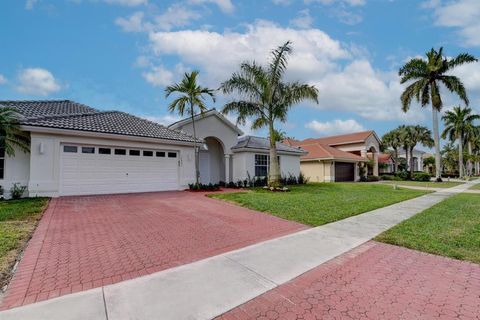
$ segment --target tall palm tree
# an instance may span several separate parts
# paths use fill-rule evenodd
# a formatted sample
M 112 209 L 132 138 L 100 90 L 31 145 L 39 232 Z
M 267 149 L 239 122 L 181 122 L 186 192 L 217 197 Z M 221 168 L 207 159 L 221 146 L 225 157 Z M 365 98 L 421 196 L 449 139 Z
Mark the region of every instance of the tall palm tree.
M 383 147 L 392 148 L 394 152 L 395 162 L 394 171 L 395 173 L 398 169 L 398 161 L 397 163 L 398 155 L 398 150 L 402 145 L 402 143 L 399 128 L 392 130 L 383 135 L 382 140 Z
M 467 147 L 468 152 L 467 167 L 467 174 L 468 176 L 472 176 L 473 172 L 473 158 L 475 158 L 473 151 L 475 140 L 477 140 L 480 135 L 480 126 L 476 126 L 472 123 L 468 123 L 466 127 L 465 134 L 465 139 Z
M 222 112 L 226 114 L 233 112 L 237 113 L 237 122 L 244 124 L 247 118 L 253 118 L 252 130 L 267 127 L 269 131 L 270 155 L 268 186 L 275 187 L 280 186 L 280 171 L 277 156 L 274 125 L 276 121 L 285 122 L 290 108 L 294 105 L 304 100 L 311 100 L 318 103 L 318 90 L 313 86 L 297 82 L 285 82 L 284 77 L 287 67 L 287 59 L 292 50 L 291 42 L 289 41 L 271 52 L 271 57 L 268 66 L 264 67 L 259 65 L 255 62 L 245 62 L 240 65 L 240 71 L 232 74 L 231 78 L 221 84 L 221 90 L 226 94 L 236 93 L 241 99 L 225 104 Z
M 427 59 L 414 58 L 409 61 L 399 70 L 399 74 L 402 84 L 410 81 L 414 81 L 404 91 L 401 96 L 402 110 L 407 112 L 414 97 L 424 108 L 431 103 L 432 107 L 432 112 L 433 128 L 435 147 L 436 169 L 436 179 L 441 182 L 441 166 L 440 141 L 438 123 L 438 112 L 440 112 L 443 106 L 440 90 L 440 85 L 443 85 L 449 92 L 457 94 L 468 106 L 469 100 L 464 85 L 458 77 L 448 74 L 456 67 L 468 63 L 476 62 L 477 58 L 467 53 L 462 53 L 458 55 L 453 59 L 449 59 L 443 56 L 443 47 L 437 51 L 433 49 L 426 53 Z
M 411 126 L 407 127 L 409 140 L 410 166 L 410 174 L 413 175 L 414 167 L 414 161 L 413 152 L 417 144 L 421 144 L 426 147 L 433 147 L 434 143 L 431 131 L 427 128 L 423 126 L 415 125 L 417 126 Z
M 24 132 L 20 130 L 19 115 L 14 108 L 6 107 L 0 107 L 0 146 L 4 148 L 6 154 L 10 156 L 15 156 L 15 147 L 17 147 L 25 152 L 30 152 L 30 139 L 28 133 Z
M 459 150 L 459 173 L 461 179 L 464 175 L 463 149 L 465 141 L 465 136 L 468 131 L 471 130 L 474 121 L 480 119 L 480 115 L 472 114 L 472 109 L 468 107 L 463 108 L 459 106 L 455 106 L 452 110 L 447 111 L 442 118 L 445 124 L 444 130 L 442 134 L 442 138 L 446 139 L 448 135 L 448 139 L 453 142 L 458 140 Z
M 475 157 L 474 155 L 475 169 L 475 173 L 476 175 L 480 175 L 480 127 L 477 127 L 479 132 L 479 136 L 478 134 L 472 141 L 472 147 Z
M 180 83 L 174 84 L 166 87 L 165 92 L 167 99 L 172 93 L 177 93 L 178 97 L 172 101 L 168 108 L 171 113 L 176 112 L 181 116 L 187 114 L 191 116 L 192 122 L 194 142 L 193 141 L 195 164 L 195 179 L 197 186 L 199 183 L 200 174 L 199 169 L 199 158 L 197 144 L 197 138 L 195 124 L 195 116 L 197 113 L 202 114 L 207 110 L 207 106 L 205 104 L 205 96 L 210 97 L 214 103 L 215 101 L 215 97 L 214 90 L 201 86 L 197 83 L 198 71 L 193 71 L 190 73 L 185 73 L 183 78 Z

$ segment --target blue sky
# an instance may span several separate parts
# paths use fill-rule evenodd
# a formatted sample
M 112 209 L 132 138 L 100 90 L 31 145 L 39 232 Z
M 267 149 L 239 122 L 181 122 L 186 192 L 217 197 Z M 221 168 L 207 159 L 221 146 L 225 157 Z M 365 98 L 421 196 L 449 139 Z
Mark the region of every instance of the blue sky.
M 430 113 L 415 106 L 405 115 L 400 110 L 399 96 L 402 90 L 397 74 L 399 66 L 411 57 L 422 55 L 432 47 L 443 46 L 446 54 L 452 56 L 465 51 L 480 57 L 480 2 L 476 0 L 431 0 L 427 1 L 393 0 L 278 0 L 252 1 L 228 0 L 196 0 L 174 1 L 135 0 L 5 0 L 0 3 L 0 44 L 0 99 L 71 99 L 101 109 L 118 109 L 167 124 L 176 120 L 176 115 L 168 114 L 164 90 L 165 85 L 178 81 L 184 72 L 199 69 L 201 84 L 215 88 L 233 72 L 243 60 L 265 61 L 270 50 L 288 40 L 293 41 L 294 53 L 291 57 L 288 79 L 304 81 L 316 85 L 320 95 L 320 104 L 303 103 L 292 109 L 287 123 L 278 125 L 290 136 L 301 138 L 334 134 L 373 128 L 380 135 L 402 123 L 421 124 L 431 127 Z M 473 108 L 480 112 L 480 63 L 463 67 L 456 71 L 467 87 Z M 219 109 L 231 98 L 219 95 L 217 103 L 210 105 Z M 455 97 L 445 96 L 445 109 L 459 102 Z M 244 131 L 251 133 L 247 125 Z

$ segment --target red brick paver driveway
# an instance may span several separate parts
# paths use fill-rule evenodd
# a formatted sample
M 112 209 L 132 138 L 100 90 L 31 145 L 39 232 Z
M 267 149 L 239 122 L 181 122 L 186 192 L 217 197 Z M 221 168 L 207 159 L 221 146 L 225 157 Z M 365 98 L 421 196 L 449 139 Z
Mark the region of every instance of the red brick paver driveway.
M 1 308 L 5 309 L 109 284 L 155 272 L 239 248 L 307 228 L 302 225 L 205 197 L 204 195 L 185 192 L 163 192 L 156 193 L 58 198 L 52 200 L 29 244 L 8 289 Z
M 291 320 L 330 319 L 404 319 L 408 320 L 421 319 L 480 319 L 480 265 L 422 253 L 412 250 L 371 241 L 308 272 L 303 275 L 244 304 L 221 316 L 216 320 L 277 319 Z

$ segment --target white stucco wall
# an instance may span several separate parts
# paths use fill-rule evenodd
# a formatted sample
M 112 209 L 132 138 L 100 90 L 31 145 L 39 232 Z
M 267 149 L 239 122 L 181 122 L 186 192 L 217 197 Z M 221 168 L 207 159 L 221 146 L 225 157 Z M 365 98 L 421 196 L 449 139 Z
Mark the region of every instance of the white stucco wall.
M 118 139 L 87 137 L 81 136 L 59 135 L 44 133 L 31 133 L 30 181 L 28 185 L 30 196 L 50 196 L 54 197 L 59 196 L 60 174 L 60 145 L 64 143 L 91 145 L 101 145 L 113 147 L 128 147 L 174 150 L 178 152 L 180 161 L 179 176 L 179 183 L 181 188 L 185 188 L 194 181 L 194 161 L 193 148 L 189 146 L 174 145 L 149 142 L 124 140 Z M 42 144 L 43 153 L 39 152 Z
M 236 152 L 233 156 L 233 181 L 243 180 L 248 178 L 247 171 L 252 179 L 255 175 L 255 154 L 270 154 L 267 152 Z M 294 155 L 279 154 L 280 160 L 280 169 L 282 176 L 287 176 L 290 174 L 297 176 L 300 174 L 300 156 Z
M 229 154 L 231 153 L 230 148 L 237 144 L 238 137 L 238 133 L 235 131 L 216 116 L 215 115 L 211 115 L 200 118 L 195 121 L 196 132 L 198 138 L 203 139 L 209 137 L 213 137 L 220 141 L 225 149 L 223 153 Z M 187 133 L 193 135 L 193 128 L 192 123 L 188 123 L 176 129 Z
M 4 190 L 4 196 L 9 199 L 10 196 L 10 189 L 14 183 L 18 183 L 22 186 L 27 186 L 29 178 L 30 170 L 30 154 L 24 152 L 16 147 L 14 147 L 15 151 L 15 156 L 12 157 L 5 155 L 4 175 L 4 179 L 0 179 L 0 184 Z

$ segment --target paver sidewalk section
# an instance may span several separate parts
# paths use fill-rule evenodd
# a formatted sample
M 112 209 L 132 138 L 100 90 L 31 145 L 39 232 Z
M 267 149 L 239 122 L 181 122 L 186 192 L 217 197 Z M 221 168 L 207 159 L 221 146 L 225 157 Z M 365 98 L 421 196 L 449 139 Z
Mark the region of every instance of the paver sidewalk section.
M 260 243 L 241 249 L 161 272 L 103 287 L 102 292 L 95 290 L 70 295 L 0 313 L 0 319 L 37 319 L 40 314 L 45 319 L 54 320 L 85 319 L 81 310 L 89 310 L 89 319 L 109 320 L 126 319 L 212 319 L 328 261 L 366 242 L 383 231 L 455 194 L 468 189 L 475 182 L 470 182 L 465 184 L 386 207 L 326 225 Z
M 319 266 L 292 280 L 220 316 L 217 320 L 260 319 L 304 319 L 339 319 L 343 320 L 356 319 L 370 320 L 387 319 L 403 319 L 407 320 L 422 319 L 480 319 L 480 265 L 425 253 L 387 244 L 370 241 Z

